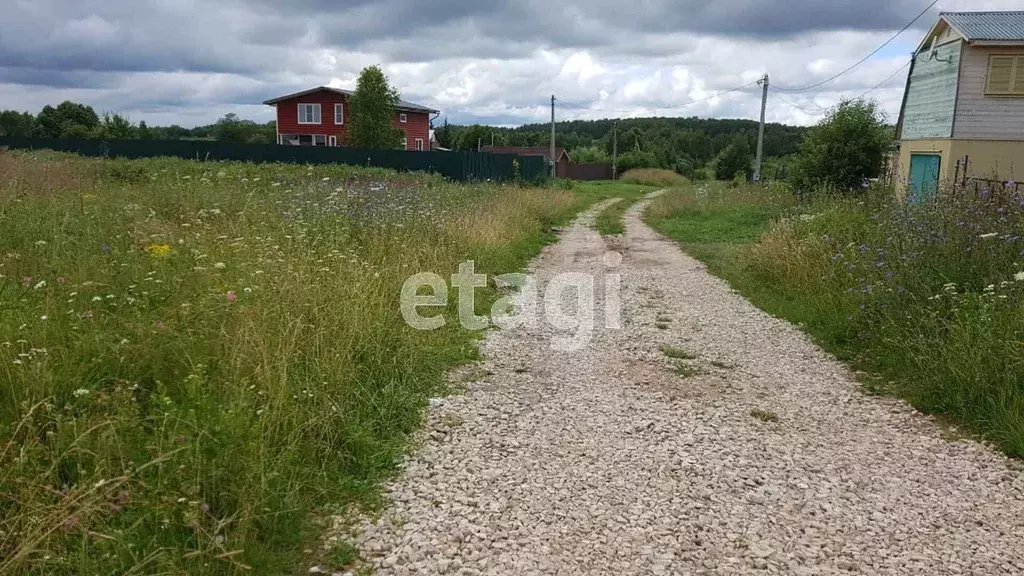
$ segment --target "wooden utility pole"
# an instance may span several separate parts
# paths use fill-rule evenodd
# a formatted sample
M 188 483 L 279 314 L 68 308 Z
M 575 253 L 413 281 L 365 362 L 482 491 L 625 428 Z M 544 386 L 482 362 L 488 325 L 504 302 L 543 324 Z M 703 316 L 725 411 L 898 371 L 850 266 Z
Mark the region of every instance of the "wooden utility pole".
M 766 108 L 769 85 L 769 76 L 766 72 L 763 77 L 759 82 L 763 88 L 760 121 L 753 181 L 760 182 L 761 178 L 761 173 L 763 154 L 763 145 L 765 121 Z
M 612 174 L 612 178 L 613 180 L 617 179 L 617 120 L 613 124 L 613 151 Z
M 556 168 L 555 145 L 555 95 L 552 94 L 551 99 L 551 125 L 550 148 L 551 174 L 552 178 L 557 176 Z

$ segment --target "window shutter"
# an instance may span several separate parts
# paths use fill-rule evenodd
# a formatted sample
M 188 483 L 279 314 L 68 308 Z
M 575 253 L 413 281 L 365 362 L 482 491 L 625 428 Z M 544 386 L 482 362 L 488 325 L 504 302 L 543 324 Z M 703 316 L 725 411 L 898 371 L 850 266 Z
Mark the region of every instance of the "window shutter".
M 1000 56 L 994 55 L 989 57 L 989 66 L 986 90 L 986 94 L 1005 95 L 1012 94 L 1014 87 L 1014 70 L 1017 58 L 1013 56 Z
M 1013 86 L 1012 85 L 1011 92 L 1015 95 L 1019 95 L 1024 96 L 1024 56 L 1017 56 L 1015 62 Z

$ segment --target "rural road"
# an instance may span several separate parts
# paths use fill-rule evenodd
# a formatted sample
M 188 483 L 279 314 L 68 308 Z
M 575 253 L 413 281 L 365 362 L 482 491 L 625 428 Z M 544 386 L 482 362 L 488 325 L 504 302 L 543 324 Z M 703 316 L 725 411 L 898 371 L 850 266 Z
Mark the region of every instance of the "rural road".
M 601 287 L 606 273 L 621 274 L 622 328 L 604 329 L 603 297 L 599 289 L 593 339 L 579 351 L 559 352 L 549 345 L 559 332 L 542 321 L 537 327 L 491 331 L 483 345 L 486 361 L 465 394 L 435 402 L 417 448 L 388 492 L 393 505 L 378 519 L 364 524 L 360 547 L 379 575 L 434 574 L 552 575 L 715 574 L 1024 574 L 1024 476 L 1018 463 L 971 441 L 946 441 L 937 425 L 896 400 L 864 395 L 845 366 L 822 352 L 793 326 L 764 314 L 641 221 L 645 201 L 629 210 L 624 237 L 604 239 L 590 228 L 597 209 L 585 214 L 534 262 L 531 271 L 542 283 L 566 271 L 593 274 Z M 692 361 L 667 358 L 663 345 L 693 353 Z

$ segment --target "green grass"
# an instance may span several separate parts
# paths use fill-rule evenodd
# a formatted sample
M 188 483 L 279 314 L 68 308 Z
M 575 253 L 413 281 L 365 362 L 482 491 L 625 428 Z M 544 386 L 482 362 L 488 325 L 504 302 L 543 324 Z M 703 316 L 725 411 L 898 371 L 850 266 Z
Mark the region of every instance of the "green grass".
M 667 358 L 686 360 L 693 360 L 697 358 L 695 354 L 680 348 L 664 345 L 660 349 Z
M 592 181 L 590 182 L 573 182 L 573 191 L 581 208 L 612 198 L 619 198 L 623 199 L 604 210 L 596 217 L 595 228 L 602 236 L 619 235 L 624 234 L 623 216 L 634 203 L 658 188 L 653 186 L 619 181 Z
M 578 199 L 567 191 L 448 183 L 432 176 L 337 166 L 260 165 L 156 159 L 136 161 L 88 159 L 49 153 L 0 153 L 0 389 L 0 572 L 33 575 L 110 574 L 284 574 L 301 568 L 304 548 L 320 550 L 316 518 L 352 508 L 371 508 L 380 503 L 380 482 L 393 472 L 429 398 L 445 392 L 445 371 L 476 358 L 478 333 L 458 328 L 454 291 L 445 310 L 446 326 L 438 331 L 416 331 L 405 324 L 397 302 L 405 279 L 418 271 L 450 276 L 463 260 L 474 259 L 477 273 L 498 274 L 518 271 L 577 210 Z M 499 291 L 478 288 L 478 311 L 488 310 Z
M 885 191 L 848 198 L 820 195 L 799 204 L 783 190 L 731 189 L 715 184 L 703 184 L 669 194 L 653 204 L 647 216 L 650 225 L 673 239 L 759 307 L 802 327 L 820 345 L 863 373 L 866 392 L 897 394 L 919 408 L 995 443 L 1011 455 L 1024 456 L 1024 268 L 1021 231 L 1024 227 L 1024 197 L 996 190 L 980 194 L 945 190 L 935 202 L 909 206 Z

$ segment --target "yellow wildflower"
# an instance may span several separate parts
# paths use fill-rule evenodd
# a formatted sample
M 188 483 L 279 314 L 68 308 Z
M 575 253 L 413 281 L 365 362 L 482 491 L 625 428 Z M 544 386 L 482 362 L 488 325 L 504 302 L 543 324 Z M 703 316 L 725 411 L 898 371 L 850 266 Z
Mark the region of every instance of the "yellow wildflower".
M 173 250 L 171 246 L 166 244 L 152 244 L 146 247 L 147 253 L 154 257 L 164 257 L 170 254 Z

